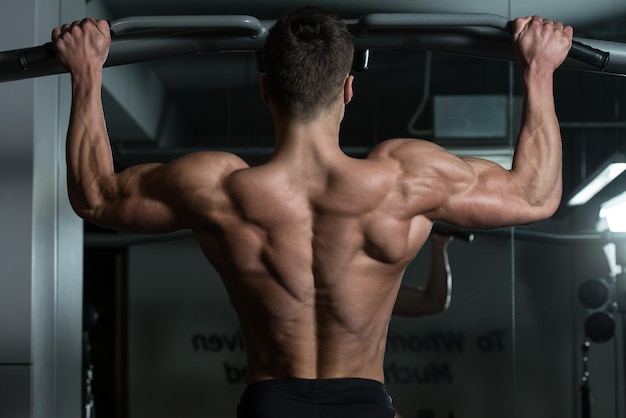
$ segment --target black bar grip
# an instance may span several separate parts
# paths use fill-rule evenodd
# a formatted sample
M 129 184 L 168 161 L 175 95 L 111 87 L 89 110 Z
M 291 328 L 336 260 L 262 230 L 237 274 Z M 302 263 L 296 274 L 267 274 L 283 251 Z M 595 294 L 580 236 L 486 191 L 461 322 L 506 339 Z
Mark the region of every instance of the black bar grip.
M 474 233 L 470 231 L 445 223 L 436 220 L 433 224 L 432 232 L 437 233 L 442 235 L 446 235 L 461 239 L 467 242 L 472 242 L 474 239 Z
M 21 50 L 18 54 L 18 58 L 21 66 L 27 72 L 32 66 L 51 60 L 56 60 L 56 54 L 52 42 L 48 42 L 40 46 Z M 111 22 L 108 20 L 111 37 L 112 39 L 115 35 L 111 27 Z
M 32 66 L 52 59 L 56 59 L 56 56 L 52 42 L 47 43 L 37 47 L 29 48 L 25 49 L 18 53 L 18 57 L 21 67 L 27 72 Z
M 609 60 L 609 52 L 602 51 L 574 40 L 567 57 L 569 57 L 593 66 L 602 71 L 606 68 Z

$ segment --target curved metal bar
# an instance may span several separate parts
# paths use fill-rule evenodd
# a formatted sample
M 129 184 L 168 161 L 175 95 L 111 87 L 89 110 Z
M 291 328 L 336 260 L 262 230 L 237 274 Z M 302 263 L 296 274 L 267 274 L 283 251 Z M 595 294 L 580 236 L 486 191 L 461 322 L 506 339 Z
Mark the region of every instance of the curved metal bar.
M 580 42 L 588 46 L 597 50 L 608 51 L 609 56 L 602 72 L 613 75 L 626 75 L 626 44 L 618 42 L 583 38 L 575 38 Z M 569 64 L 571 68 L 594 70 L 578 60 L 578 63 L 571 63 Z
M 136 37 L 120 39 L 114 39 L 105 66 L 108 67 L 164 58 L 207 52 L 247 52 L 256 51 L 262 48 L 264 38 L 216 36 L 208 36 L 204 33 L 194 32 L 192 33 L 168 34 L 155 37 Z
M 490 27 L 502 30 L 507 31 L 509 26 L 509 20 L 499 15 L 478 13 L 460 14 L 414 13 L 375 13 L 361 16 L 357 22 L 358 31 L 357 35 L 364 35 L 373 30 L 398 29 L 411 29 L 419 27 L 466 26 L 479 26 Z
M 261 49 L 269 26 L 252 16 L 238 15 L 221 15 L 217 16 L 156 16 L 123 18 L 110 23 L 113 38 L 105 67 L 121 65 L 150 60 L 209 51 L 251 51 Z M 37 47 L 0 52 L 0 82 L 17 80 L 68 72 L 57 60 L 51 42 Z
M 390 30 L 397 31 L 403 31 L 420 30 L 431 27 L 482 27 L 496 29 L 504 33 L 510 33 L 513 22 L 504 17 L 498 15 L 477 13 L 473 14 L 441 14 L 431 13 L 423 14 L 401 13 L 378 13 L 361 16 L 358 20 L 354 33 L 358 36 L 364 37 L 370 33 Z M 575 39 L 568 55 L 572 59 L 602 71 L 606 69 L 609 59 L 609 53 L 590 46 Z
M 253 38 L 259 38 L 264 36 L 267 30 L 265 26 L 256 17 L 244 15 L 181 15 L 179 16 L 136 16 L 123 18 L 110 23 L 112 32 L 116 36 L 135 33 L 150 30 L 172 30 L 177 31 L 184 30 L 188 31 L 197 30 L 211 30 L 224 31 L 230 33 L 236 33 L 240 32 Z
M 268 28 L 273 25 L 275 21 L 260 21 L 252 16 L 225 15 L 221 16 L 161 16 L 124 18 L 111 23 L 112 30 L 115 34 L 105 67 L 162 58 L 210 51 L 229 52 L 261 51 Z M 345 21 L 354 37 L 355 47 L 361 50 L 391 48 L 406 48 L 438 51 L 493 59 L 516 60 L 509 33 L 510 22 L 505 17 L 489 14 L 416 14 L 376 13 Z M 0 52 L 0 82 L 30 78 L 66 72 L 55 57 L 51 42 L 38 47 Z M 577 59 L 568 58 L 563 66 L 568 68 L 626 75 L 626 44 L 614 42 L 591 40 L 584 40 L 586 44 L 579 48 Z M 581 55 L 588 63 L 580 61 Z

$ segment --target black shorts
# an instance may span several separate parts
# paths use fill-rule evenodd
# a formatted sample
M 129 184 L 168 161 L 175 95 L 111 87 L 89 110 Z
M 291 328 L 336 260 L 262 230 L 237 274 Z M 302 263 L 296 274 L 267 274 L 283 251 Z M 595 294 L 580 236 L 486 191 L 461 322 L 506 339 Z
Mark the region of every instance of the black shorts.
M 390 398 L 381 382 L 367 379 L 353 378 L 331 379 L 303 379 L 289 378 L 256 382 L 248 386 L 242 395 L 240 403 L 237 408 L 237 418 L 371 418 L 393 418 L 395 414 Z

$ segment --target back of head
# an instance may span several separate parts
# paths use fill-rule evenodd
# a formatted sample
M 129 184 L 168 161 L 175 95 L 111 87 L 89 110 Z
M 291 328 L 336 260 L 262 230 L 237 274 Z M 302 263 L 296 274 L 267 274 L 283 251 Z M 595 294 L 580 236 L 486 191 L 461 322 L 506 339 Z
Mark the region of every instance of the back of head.
M 344 82 L 350 71 L 354 52 L 352 37 L 344 22 L 333 14 L 316 8 L 307 7 L 294 10 L 282 16 L 270 30 L 263 51 L 265 68 L 270 93 L 273 102 L 283 114 L 299 119 L 308 119 L 314 117 L 321 110 L 328 107 L 341 93 Z

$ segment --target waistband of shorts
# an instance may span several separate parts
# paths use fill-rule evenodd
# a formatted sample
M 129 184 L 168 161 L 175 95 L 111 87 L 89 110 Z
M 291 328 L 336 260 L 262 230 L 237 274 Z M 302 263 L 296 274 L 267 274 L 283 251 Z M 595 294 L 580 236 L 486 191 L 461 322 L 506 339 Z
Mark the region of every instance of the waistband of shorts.
M 257 390 L 277 389 L 294 391 L 294 390 L 327 392 L 352 390 L 357 389 L 361 390 L 366 389 L 386 391 L 383 383 L 375 380 L 363 378 L 343 378 L 321 379 L 283 378 L 257 381 L 249 384 L 246 389 L 247 392 L 253 392 Z

